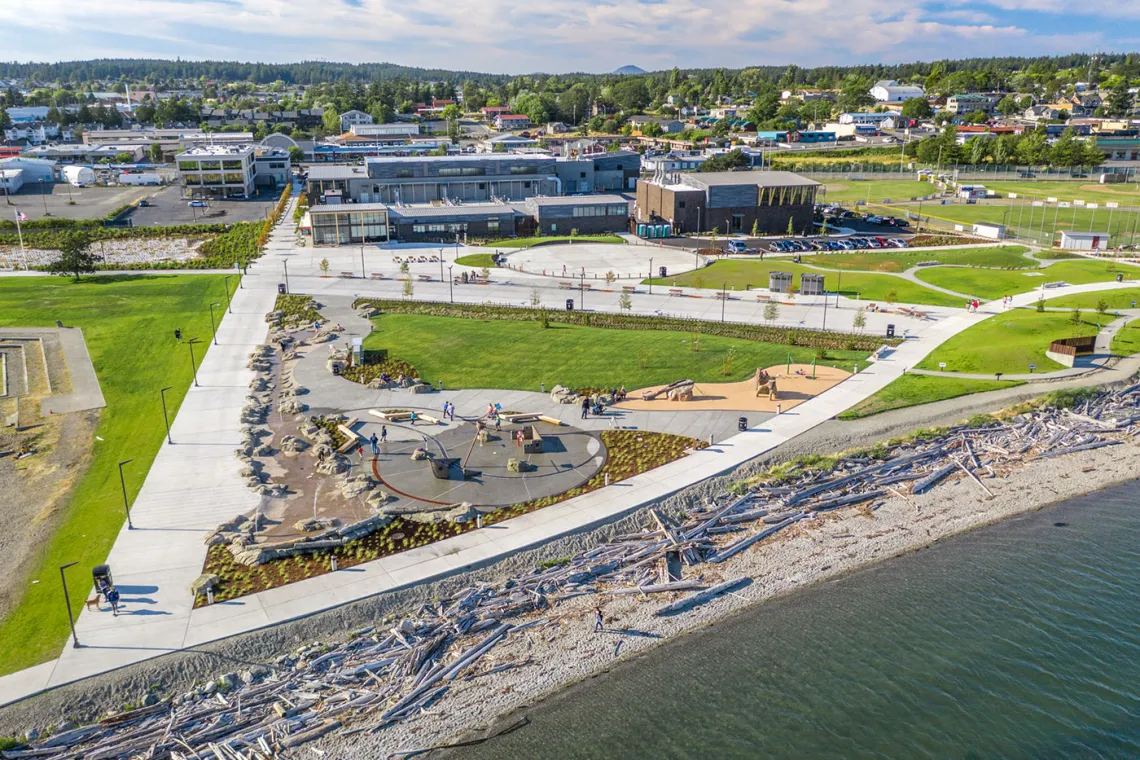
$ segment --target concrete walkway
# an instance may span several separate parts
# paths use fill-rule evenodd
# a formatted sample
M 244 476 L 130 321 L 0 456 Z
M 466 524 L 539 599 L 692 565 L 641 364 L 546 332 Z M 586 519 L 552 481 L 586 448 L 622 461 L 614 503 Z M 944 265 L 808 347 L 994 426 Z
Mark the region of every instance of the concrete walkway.
M 776 416 L 711 447 L 644 474 L 500 524 L 361 565 L 220 604 L 192 610 L 188 586 L 199 573 L 206 553 L 202 533 L 236 514 L 254 509 L 258 501 L 238 476 L 233 450 L 238 442 L 240 413 L 252 373 L 245 369 L 248 353 L 267 336 L 263 315 L 272 308 L 282 261 L 293 254 L 290 221 L 275 232 L 264 257 L 253 265 L 219 330 L 219 345 L 208 352 L 199 371 L 199 386 L 191 389 L 173 425 L 174 444 L 161 449 L 133 508 L 137 530 L 122 530 L 109 558 L 127 606 L 123 617 L 85 609 L 76 626 L 83 649 L 66 648 L 59 659 L 0 679 L 0 701 L 9 702 L 48 688 L 181 649 L 301 617 L 367 597 L 473 568 L 561 536 L 602 524 L 702 480 L 722 474 L 829 419 L 886 386 L 948 338 L 997 312 L 959 313 L 922 323 L 922 334 L 885 353 L 870 368 L 784 414 Z M 1112 288 L 1115 283 L 1057 289 L 1056 296 Z M 1025 306 L 1037 298 L 1035 292 L 1014 298 Z M 746 319 L 751 311 L 734 315 Z

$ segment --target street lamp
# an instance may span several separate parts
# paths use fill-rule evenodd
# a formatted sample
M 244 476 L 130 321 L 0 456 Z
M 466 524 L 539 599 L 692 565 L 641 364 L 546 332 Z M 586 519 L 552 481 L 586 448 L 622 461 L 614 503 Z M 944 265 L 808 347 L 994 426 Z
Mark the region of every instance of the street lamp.
M 70 599 L 66 582 L 65 570 L 79 563 L 77 562 L 72 562 L 59 566 L 62 583 L 73 640 L 73 648 L 78 648 L 81 646 L 78 641 L 75 629 L 74 617 L 70 605 Z
M 160 389 L 160 394 L 163 408 L 164 420 L 166 427 L 168 444 L 173 444 L 168 416 L 167 407 L 165 400 L 165 392 L 172 389 L 172 386 L 168 386 Z
M 196 366 L 193 348 L 194 344 L 199 341 L 197 338 L 189 338 L 188 343 L 192 365 L 193 377 L 193 385 L 198 388 L 198 383 L 196 375 Z
M 580 276 L 580 308 L 584 311 L 584 269 Z
M 727 299 L 727 281 L 722 286 L 722 324 L 725 320 L 725 306 Z
M 227 309 L 228 313 L 232 314 L 232 304 L 230 292 L 228 286 L 228 280 L 234 275 L 225 275 L 224 278 L 224 286 L 226 294 L 227 302 Z
M 653 266 L 653 257 L 650 257 L 649 262 L 649 294 L 652 295 L 652 290 Z
M 284 272 L 285 286 L 286 294 L 288 294 L 290 289 L 289 288 L 288 274 L 287 265 L 287 260 L 282 262 L 283 264 Z
M 361 262 L 362 272 L 361 276 L 363 280 L 366 277 L 365 268 L 364 250 L 364 246 L 363 242 L 362 242 L 360 250 L 361 258 Z M 363 232 L 362 234 L 362 241 L 363 241 Z
M 41 198 L 44 204 L 45 216 L 49 215 L 48 214 L 48 209 L 46 203 L 45 186 L 46 188 L 45 179 L 41 177 L 38 181 L 40 185 L 41 191 Z
M 218 345 L 216 337 L 216 327 L 214 315 L 214 306 L 220 306 L 220 303 L 214 302 L 209 305 L 211 322 L 211 327 L 213 338 L 213 342 L 216 347 Z
M 125 480 L 123 470 L 123 466 L 133 461 L 133 458 L 121 461 L 118 464 L 122 493 L 128 525 L 128 529 L 133 529 L 133 525 L 131 521 L 130 512 L 130 507 L 125 486 Z

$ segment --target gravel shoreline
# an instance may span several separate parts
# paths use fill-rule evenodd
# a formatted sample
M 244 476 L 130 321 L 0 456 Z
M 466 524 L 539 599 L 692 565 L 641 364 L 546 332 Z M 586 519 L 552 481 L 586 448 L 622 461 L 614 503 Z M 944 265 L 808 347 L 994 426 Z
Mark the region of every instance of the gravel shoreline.
M 986 481 L 997 497 L 983 502 L 981 491 L 968 481 L 945 485 L 926 495 L 889 500 L 869 518 L 853 507 L 795 527 L 720 565 L 700 567 L 705 582 L 748 576 L 753 583 L 677 617 L 655 618 L 652 612 L 669 600 L 624 596 L 605 603 L 607 633 L 591 634 L 593 596 L 564 603 L 550 615 L 558 625 L 539 626 L 508 638 L 488 656 L 489 665 L 530 660 L 533 664 L 456 683 L 447 699 L 431 711 L 374 737 L 367 733 L 333 736 L 312 745 L 335 757 L 386 757 L 394 751 L 428 747 L 479 733 L 500 719 L 567 685 L 575 683 L 671 638 L 703 628 L 742 608 L 883 559 L 919 549 L 945 537 L 1133 478 L 1138 451 L 1133 442 L 1029 465 L 1003 478 Z M 56 689 L 0 710 L 0 734 L 16 735 L 31 727 L 42 729 L 66 719 L 83 721 L 138 701 L 151 690 L 158 695 L 175 694 L 229 672 L 257 665 L 272 665 L 274 658 L 313 641 L 345 638 L 354 629 L 406 611 L 478 581 L 494 582 L 530 569 L 547 559 L 574 554 L 617 535 L 642 529 L 652 521 L 646 508 L 621 520 L 586 533 L 568 536 L 495 564 L 426 585 L 370 599 L 287 624 L 176 653 Z M 1005 407 L 1010 401 L 1002 397 L 922 410 L 901 410 L 852 423 L 830 422 L 741 467 L 731 475 L 697 484 L 655 506 L 662 515 L 673 516 L 724 490 L 726 484 L 805 453 L 827 452 L 868 444 L 923 425 L 951 424 L 974 412 Z M 310 754 L 306 747 L 291 756 Z

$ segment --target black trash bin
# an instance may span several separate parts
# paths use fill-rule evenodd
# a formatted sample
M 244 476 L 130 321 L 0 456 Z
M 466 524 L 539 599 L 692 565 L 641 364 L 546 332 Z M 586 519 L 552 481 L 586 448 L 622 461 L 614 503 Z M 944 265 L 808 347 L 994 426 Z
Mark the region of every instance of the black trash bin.
M 1123 273 L 1117 273 L 1116 276 L 1116 282 L 1123 282 L 1124 277 Z
M 895 324 L 888 324 L 886 330 L 886 338 L 895 338 Z
M 748 421 L 746 417 L 738 417 L 738 431 L 743 432 L 747 431 L 748 427 Z
M 286 287 L 285 283 L 279 283 L 278 286 L 278 290 L 279 294 L 286 294 Z
M 574 307 L 574 299 L 566 299 L 565 307 L 567 311 L 573 311 Z
M 666 278 L 667 276 L 667 267 L 663 266 L 659 267 L 659 277 L 662 278 Z
M 113 580 L 110 568 L 108 564 L 103 564 L 93 567 L 92 572 L 93 582 L 96 588 L 98 588 L 101 580 L 105 581 L 109 586 L 113 586 Z

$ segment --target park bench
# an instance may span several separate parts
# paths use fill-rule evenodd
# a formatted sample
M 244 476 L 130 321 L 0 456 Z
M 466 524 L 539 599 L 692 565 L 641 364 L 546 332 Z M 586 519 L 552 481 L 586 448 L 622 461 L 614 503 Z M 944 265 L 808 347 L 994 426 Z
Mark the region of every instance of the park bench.
M 683 296 L 683 289 L 669 289 L 669 296 L 674 297 L 674 296 L 678 297 Z
M 385 274 L 378 272 L 372 272 L 370 275 L 370 279 L 375 280 L 380 280 L 385 279 Z
M 720 300 L 729 300 L 730 296 L 728 292 L 724 291 L 716 291 L 714 297 L 715 299 Z
M 417 280 L 421 282 L 430 282 L 433 280 L 429 275 L 421 274 L 417 276 Z
M 576 287 L 573 283 L 564 281 L 559 281 L 559 289 L 573 289 Z
M 354 277 L 354 273 L 350 271 L 342 271 L 339 276 L 342 278 L 352 278 Z
M 755 295 L 758 302 L 767 302 L 771 300 L 769 296 L 764 294 L 759 294 L 759 293 Z
M 623 293 L 627 293 L 631 294 L 636 293 L 636 286 L 623 286 L 622 289 Z
M 1067 286 L 1067 283 L 1063 281 L 1057 281 L 1045 283 L 1041 286 L 1045 289 L 1053 289 Z

